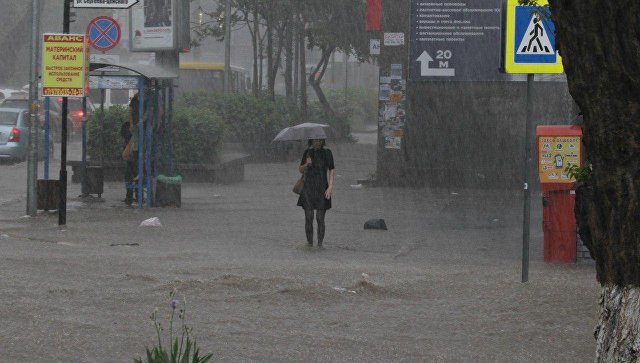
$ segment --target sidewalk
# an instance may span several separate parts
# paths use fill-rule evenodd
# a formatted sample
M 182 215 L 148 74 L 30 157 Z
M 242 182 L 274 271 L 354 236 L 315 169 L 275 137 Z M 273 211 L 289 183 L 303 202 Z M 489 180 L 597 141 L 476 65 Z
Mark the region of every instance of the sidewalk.
M 593 264 L 553 265 L 542 263 L 539 207 L 534 203 L 530 283 L 520 284 L 522 196 L 498 191 L 377 188 L 351 188 L 375 169 L 375 154 L 347 146 L 329 145 L 335 156 L 337 172 L 333 209 L 327 212 L 325 250 L 305 247 L 303 216 L 291 188 L 297 177 L 296 163 L 248 164 L 244 183 L 233 185 L 183 184 L 182 209 L 127 209 L 121 201 L 125 193 L 121 183 L 106 183 L 103 203 L 85 204 L 74 198 L 80 192 L 78 184 L 70 184 L 67 227 L 57 227 L 57 214 L 42 213 L 36 218 L 24 218 L 24 199 L 0 203 L 0 285 L 6 307 L 0 313 L 5 328 L 0 334 L 0 361 L 127 361 L 143 353 L 145 345 L 153 345 L 155 332 L 148 318 L 156 305 L 166 315 L 169 293 L 174 287 L 188 301 L 188 320 L 203 351 L 212 351 L 216 361 L 540 361 L 577 362 L 593 359 L 593 337 L 598 289 Z M 365 220 L 384 217 L 389 231 L 362 230 Z M 142 220 L 158 216 L 164 227 L 152 229 L 138 227 Z

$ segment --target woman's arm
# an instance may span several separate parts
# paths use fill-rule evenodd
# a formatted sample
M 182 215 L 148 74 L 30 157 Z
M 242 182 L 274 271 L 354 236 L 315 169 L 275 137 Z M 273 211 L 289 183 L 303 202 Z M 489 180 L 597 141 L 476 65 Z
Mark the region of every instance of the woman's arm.
M 331 199 L 333 187 L 335 171 L 335 169 L 330 169 L 328 172 L 328 187 L 326 191 L 325 192 L 325 198 L 327 199 Z
M 305 157 L 307 154 L 306 150 L 303 156 L 303 158 L 299 167 L 299 171 L 302 175 L 304 173 L 309 166 L 311 166 L 312 162 L 310 157 L 308 155 L 306 158 L 306 163 L 305 161 Z

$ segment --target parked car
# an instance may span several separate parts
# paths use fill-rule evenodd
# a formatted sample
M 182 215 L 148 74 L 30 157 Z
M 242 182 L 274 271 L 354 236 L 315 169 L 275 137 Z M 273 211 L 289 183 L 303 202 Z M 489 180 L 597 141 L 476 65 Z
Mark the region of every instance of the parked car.
M 21 90 L 13 89 L 0 86 L 0 102 L 1 102 L 10 97 L 16 95 L 28 95 L 28 92 Z
M 61 110 L 59 104 L 55 102 L 50 102 L 50 110 L 49 114 L 50 120 L 50 133 L 56 142 L 60 142 L 61 138 Z M 14 94 L 3 101 L 0 105 L 2 107 L 8 107 L 25 109 L 29 109 L 29 98 L 28 94 Z M 39 100 L 38 105 L 38 117 L 41 127 L 44 127 L 45 117 L 44 101 Z
M 28 154 L 29 136 L 29 113 L 26 109 L 20 108 L 10 108 L 0 107 L 0 159 L 7 159 L 13 161 L 21 161 L 25 160 Z M 44 143 L 44 132 L 40 130 L 41 139 L 38 145 L 40 151 L 39 154 L 42 158 L 43 154 L 42 151 Z M 49 149 L 50 154 L 53 155 L 53 143 L 50 138 Z

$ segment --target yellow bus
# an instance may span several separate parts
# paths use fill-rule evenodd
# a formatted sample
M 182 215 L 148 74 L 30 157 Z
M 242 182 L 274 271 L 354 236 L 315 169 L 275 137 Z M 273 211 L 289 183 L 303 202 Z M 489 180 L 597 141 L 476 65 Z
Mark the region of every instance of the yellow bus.
M 224 89 L 224 63 L 180 62 L 178 84 L 177 92 L 180 93 L 197 91 L 218 92 L 222 93 Z M 231 91 L 235 93 L 245 93 L 250 91 L 251 87 L 251 79 L 248 71 L 241 67 L 231 66 Z

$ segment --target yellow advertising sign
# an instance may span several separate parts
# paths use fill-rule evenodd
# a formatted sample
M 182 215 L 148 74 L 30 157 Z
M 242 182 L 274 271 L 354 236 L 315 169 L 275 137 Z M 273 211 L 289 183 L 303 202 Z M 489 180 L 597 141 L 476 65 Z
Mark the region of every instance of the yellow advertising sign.
M 538 14 L 534 6 L 520 6 L 517 0 L 507 0 L 505 48 L 505 73 L 524 74 L 556 74 L 563 73 L 562 60 L 557 49 L 555 37 L 555 26 L 550 18 L 550 14 Z M 543 6 L 548 5 L 548 0 L 539 0 L 538 5 Z
M 541 183 L 572 183 L 576 180 L 569 177 L 565 170 L 569 165 L 581 166 L 581 138 L 578 136 L 542 136 L 538 138 L 539 161 L 538 165 L 540 180 Z
M 49 96 L 76 97 L 84 97 L 88 90 L 88 79 L 87 75 L 88 61 L 88 41 L 85 35 L 81 34 L 43 34 L 43 45 L 42 96 Z

